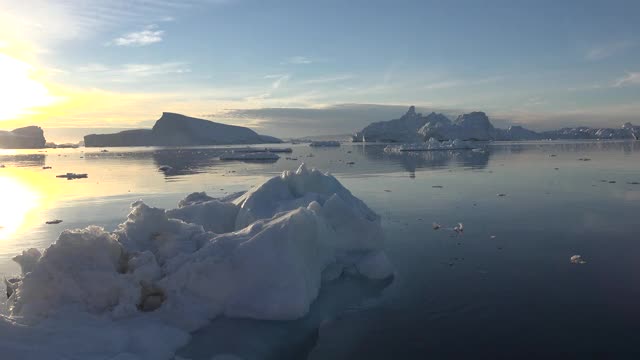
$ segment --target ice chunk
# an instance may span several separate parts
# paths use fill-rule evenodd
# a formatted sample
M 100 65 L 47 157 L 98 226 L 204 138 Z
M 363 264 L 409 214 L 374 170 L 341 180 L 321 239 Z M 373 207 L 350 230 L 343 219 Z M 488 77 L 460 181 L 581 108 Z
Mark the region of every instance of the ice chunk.
M 22 274 L 24 275 L 32 271 L 36 265 L 36 264 L 42 255 L 39 250 L 34 248 L 30 248 L 30 249 L 23 251 L 21 255 L 18 255 L 12 258 L 12 259 L 20 265 Z
M 177 209 L 165 210 L 151 207 L 140 201 L 134 203 L 127 220 L 111 233 L 95 226 L 79 230 L 66 230 L 42 255 L 36 250 L 29 250 L 15 258 L 23 268 L 23 277 L 11 282 L 10 317 L 0 318 L 0 348 L 5 349 L 2 357 L 31 359 L 50 358 L 170 359 L 176 349 L 187 341 L 188 334 L 218 316 L 279 320 L 297 319 L 305 315 L 318 295 L 323 282 L 347 273 L 371 279 L 391 278 L 393 269 L 383 249 L 383 233 L 379 216 L 353 195 L 332 176 L 302 165 L 295 173 L 287 171 L 244 194 L 237 194 L 221 199 L 214 199 L 203 193 L 194 193 L 185 198 Z

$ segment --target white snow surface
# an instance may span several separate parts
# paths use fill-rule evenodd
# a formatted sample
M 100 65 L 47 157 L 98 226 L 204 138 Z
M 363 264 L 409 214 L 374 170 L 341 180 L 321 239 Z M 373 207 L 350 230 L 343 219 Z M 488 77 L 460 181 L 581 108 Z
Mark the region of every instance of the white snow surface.
M 296 319 L 305 315 L 323 283 L 344 273 L 374 279 L 387 278 L 394 272 L 383 248 L 383 233 L 379 216 L 353 195 L 332 176 L 314 169 L 308 170 L 303 164 L 296 172 L 286 172 L 243 194 L 237 194 L 221 199 L 214 199 L 203 193 L 194 193 L 181 201 L 178 208 L 166 211 L 148 206 L 141 201 L 135 202 L 127 219 L 113 233 L 96 226 L 62 232 L 58 240 L 42 253 L 31 249 L 16 257 L 23 270 L 22 278 L 8 301 L 8 313 L 0 317 L 0 354 L 6 359 L 171 359 L 176 349 L 189 342 L 189 333 L 203 326 L 217 316 L 278 320 Z M 161 299 L 160 307 L 147 307 Z

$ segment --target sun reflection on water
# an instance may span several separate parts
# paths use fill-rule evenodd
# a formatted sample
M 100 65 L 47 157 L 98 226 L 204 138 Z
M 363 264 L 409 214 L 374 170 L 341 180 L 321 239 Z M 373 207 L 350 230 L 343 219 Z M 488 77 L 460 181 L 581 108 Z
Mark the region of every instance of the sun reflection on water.
M 14 178 L 6 177 L 0 177 L 0 240 L 5 240 L 17 231 L 26 221 L 29 211 L 37 207 L 40 200 L 39 195 L 21 182 Z

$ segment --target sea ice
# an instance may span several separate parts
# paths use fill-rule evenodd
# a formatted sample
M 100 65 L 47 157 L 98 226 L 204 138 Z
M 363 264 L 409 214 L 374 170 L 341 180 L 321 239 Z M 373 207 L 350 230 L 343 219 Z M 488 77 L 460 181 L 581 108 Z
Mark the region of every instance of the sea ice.
M 8 314 L 0 317 L 0 346 L 2 358 L 15 359 L 171 359 L 177 349 L 188 342 L 190 333 L 219 316 L 275 320 L 297 319 L 305 315 L 323 283 L 347 273 L 375 280 L 393 276 L 393 269 L 383 249 L 383 234 L 380 217 L 354 196 L 332 176 L 302 165 L 296 172 L 287 171 L 246 192 L 218 199 L 199 193 L 190 194 L 174 209 L 168 211 L 151 207 L 140 201 L 134 203 L 126 220 L 112 233 L 94 225 L 83 229 L 63 231 L 57 241 L 42 253 L 33 248 L 14 258 L 22 266 L 22 276 L 12 280 Z
M 314 147 L 338 147 L 341 145 L 339 141 L 312 141 L 309 146 Z
M 440 142 L 440 141 L 434 138 L 430 138 L 429 140 L 423 143 L 415 143 L 396 145 L 389 145 L 383 150 L 386 152 L 407 152 L 430 151 L 464 150 L 473 149 L 465 142 L 457 139 L 453 140 Z
M 277 154 L 270 152 L 235 152 L 231 151 L 233 152 L 228 152 L 219 156 L 220 160 L 243 160 L 264 161 L 268 161 L 277 160 L 280 158 Z

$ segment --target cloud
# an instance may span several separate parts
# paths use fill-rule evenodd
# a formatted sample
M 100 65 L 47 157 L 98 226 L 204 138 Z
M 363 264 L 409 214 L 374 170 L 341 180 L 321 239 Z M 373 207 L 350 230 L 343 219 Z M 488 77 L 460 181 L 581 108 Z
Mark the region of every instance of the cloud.
M 278 89 L 291 78 L 291 74 L 269 74 L 271 75 L 267 75 L 263 78 L 268 79 L 276 79 L 272 82 L 271 87 L 273 89 Z
M 136 32 L 132 32 L 124 35 L 109 42 L 108 45 L 125 46 L 136 47 L 145 46 L 161 42 L 163 39 L 164 30 L 158 30 L 156 25 L 149 25 L 144 30 Z
M 310 64 L 314 62 L 311 58 L 304 56 L 295 56 L 285 59 L 285 63 L 291 64 L 295 64 L 299 65 L 302 64 Z
M 398 118 L 406 112 L 409 105 L 350 104 L 349 104 L 338 104 L 312 108 L 278 107 L 251 109 L 235 109 L 222 113 L 205 115 L 205 117 L 215 119 L 224 118 L 248 121 L 258 127 L 264 132 L 278 134 L 285 137 L 292 137 L 310 135 L 326 135 L 347 134 L 361 129 L 372 122 Z M 438 110 L 424 107 L 417 107 L 419 112 L 427 113 Z M 454 116 L 458 111 L 442 110 L 450 116 Z
M 585 55 L 585 59 L 591 61 L 597 61 L 617 55 L 622 53 L 626 50 L 633 47 L 635 44 L 629 41 L 619 41 L 607 44 L 596 46 L 588 50 Z
M 310 79 L 302 81 L 302 83 L 307 84 L 319 84 L 332 83 L 344 81 L 349 80 L 354 78 L 355 76 L 351 74 L 343 74 L 341 75 L 337 75 Z
M 111 82 L 124 82 L 135 81 L 141 78 L 146 78 L 174 74 L 184 74 L 192 72 L 187 62 L 166 62 L 164 63 L 134 63 L 115 66 L 109 66 L 99 63 L 93 63 L 77 68 L 77 73 L 90 75 L 92 80 L 105 80 Z
M 487 78 L 471 79 L 463 80 L 457 79 L 447 80 L 433 83 L 425 85 L 423 89 L 431 90 L 435 90 L 451 88 L 469 86 L 481 85 L 485 84 L 498 82 L 504 80 L 504 76 L 492 76 Z
M 598 84 L 598 83 L 586 85 L 581 86 L 571 87 L 566 90 L 571 91 L 579 91 L 604 90 L 608 89 L 619 88 L 629 86 L 640 85 L 640 72 L 627 72 L 626 75 L 609 82 L 610 83 L 602 84 L 603 83 Z
M 615 81 L 614 86 L 616 87 L 620 87 L 632 85 L 640 85 L 640 72 L 628 72 L 625 76 Z

